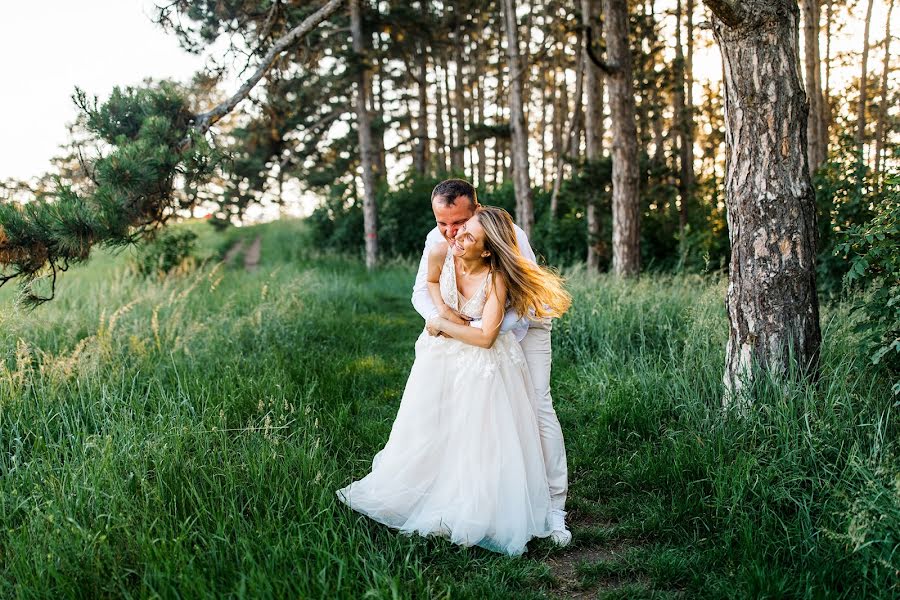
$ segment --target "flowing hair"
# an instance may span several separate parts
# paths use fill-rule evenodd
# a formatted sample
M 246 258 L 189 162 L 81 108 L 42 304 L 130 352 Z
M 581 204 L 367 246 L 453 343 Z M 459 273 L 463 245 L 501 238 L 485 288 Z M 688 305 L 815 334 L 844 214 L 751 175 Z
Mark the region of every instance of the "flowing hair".
M 480 206 L 476 212 L 476 216 L 485 233 L 485 249 L 491 253 L 486 259 L 492 271 L 497 272 L 503 277 L 507 285 L 509 302 L 517 314 L 521 317 L 533 310 L 535 318 L 558 317 L 565 313 L 571 304 L 571 297 L 563 286 L 563 281 L 559 275 L 554 272 L 536 265 L 523 257 L 519 249 L 512 219 L 506 210 L 498 207 Z

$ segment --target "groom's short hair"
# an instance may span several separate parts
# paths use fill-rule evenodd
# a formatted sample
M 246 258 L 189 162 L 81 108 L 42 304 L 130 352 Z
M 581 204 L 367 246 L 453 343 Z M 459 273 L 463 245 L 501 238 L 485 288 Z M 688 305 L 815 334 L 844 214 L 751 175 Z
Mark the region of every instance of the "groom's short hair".
M 462 179 L 448 179 L 438 184 L 433 190 L 431 197 L 432 201 L 439 201 L 445 205 L 452 206 L 456 205 L 456 200 L 461 197 L 467 197 L 471 202 L 473 209 L 479 205 L 475 188 L 469 182 Z

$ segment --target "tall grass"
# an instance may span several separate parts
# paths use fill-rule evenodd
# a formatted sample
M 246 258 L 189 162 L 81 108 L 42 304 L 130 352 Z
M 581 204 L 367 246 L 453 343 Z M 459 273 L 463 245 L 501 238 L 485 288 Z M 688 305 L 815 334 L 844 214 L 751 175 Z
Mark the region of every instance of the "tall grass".
M 408 303 L 414 265 L 395 263 L 370 276 L 357 261 L 320 254 L 310 247 L 297 221 L 231 231 L 230 237 L 263 235 L 263 263 L 252 274 L 215 262 L 226 242 L 200 227 L 203 264 L 161 280 L 143 280 L 127 269 L 124 257 L 105 255 L 62 279 L 56 300 L 30 313 L 16 308 L 7 290 L 0 294 L 0 591 L 2 597 L 475 597 L 541 598 L 553 594 L 554 576 L 544 559 L 566 553 L 539 541 L 522 560 L 396 534 L 353 513 L 337 502 L 333 491 L 366 473 L 390 430 L 422 323 Z M 764 385 L 757 408 L 742 415 L 720 409 L 725 327 L 723 282 L 688 276 L 654 276 L 627 283 L 576 271 L 568 273 L 576 304 L 554 329 L 554 398 L 567 440 L 576 547 L 610 544 L 623 549 L 614 559 L 583 565 L 578 572 L 585 587 L 613 575 L 631 583 L 614 594 L 701 597 L 893 597 L 898 595 L 900 491 L 897 408 L 886 380 L 858 355 L 849 318 L 841 305 L 824 310 L 823 377 L 818 389 Z

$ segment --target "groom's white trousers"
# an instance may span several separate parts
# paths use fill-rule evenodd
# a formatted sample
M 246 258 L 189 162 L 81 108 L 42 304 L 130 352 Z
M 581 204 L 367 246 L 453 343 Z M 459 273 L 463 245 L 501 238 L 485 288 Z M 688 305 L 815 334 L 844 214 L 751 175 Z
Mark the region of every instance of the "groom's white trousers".
M 535 415 L 538 423 L 550 492 L 552 509 L 565 509 L 568 484 L 566 454 L 562 430 L 552 403 L 550 388 L 551 360 L 552 355 L 551 344 L 551 323 L 532 323 L 527 334 L 520 343 L 527 362 L 535 391 L 533 398 Z

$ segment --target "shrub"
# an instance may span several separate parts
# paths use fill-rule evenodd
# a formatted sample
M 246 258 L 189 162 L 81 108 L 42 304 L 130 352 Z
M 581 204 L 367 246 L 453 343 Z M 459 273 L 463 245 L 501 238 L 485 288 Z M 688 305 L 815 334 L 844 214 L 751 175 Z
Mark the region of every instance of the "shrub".
M 165 230 L 150 241 L 140 246 L 139 251 L 132 264 L 136 272 L 144 276 L 166 274 L 180 266 L 189 258 L 193 256 L 196 244 L 197 235 L 189 229 L 169 229 Z

